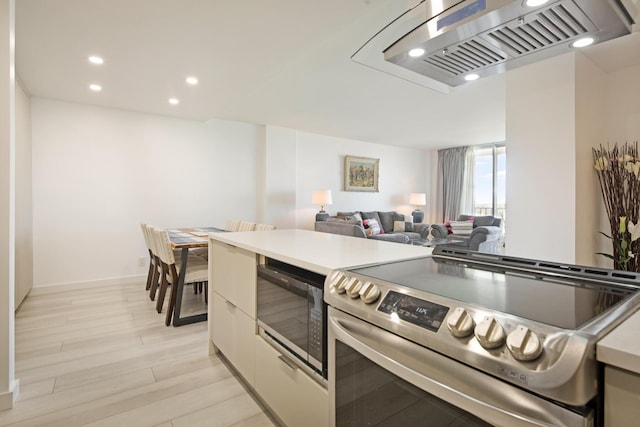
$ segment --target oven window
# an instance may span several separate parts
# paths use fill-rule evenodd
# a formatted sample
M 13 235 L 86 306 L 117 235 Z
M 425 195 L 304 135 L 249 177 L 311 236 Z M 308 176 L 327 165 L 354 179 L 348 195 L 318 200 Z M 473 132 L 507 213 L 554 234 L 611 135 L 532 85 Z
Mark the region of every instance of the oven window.
M 408 426 L 451 427 L 492 426 L 480 419 L 416 387 L 377 365 L 344 343 L 336 340 L 335 356 L 336 376 L 335 394 L 336 398 L 336 426 L 342 427 L 351 426 Z

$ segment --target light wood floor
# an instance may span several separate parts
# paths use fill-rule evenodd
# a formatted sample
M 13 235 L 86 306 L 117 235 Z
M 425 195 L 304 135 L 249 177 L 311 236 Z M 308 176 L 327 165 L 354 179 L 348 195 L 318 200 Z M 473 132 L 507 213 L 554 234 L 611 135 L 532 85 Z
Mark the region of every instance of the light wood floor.
M 20 394 L 14 408 L 0 413 L 0 425 L 23 426 L 190 426 L 274 426 L 271 421 L 218 357 L 208 355 L 206 322 L 177 327 L 164 327 L 164 314 L 157 314 L 141 282 L 121 285 L 76 289 L 36 288 L 21 306 L 16 316 L 16 376 L 20 381 Z

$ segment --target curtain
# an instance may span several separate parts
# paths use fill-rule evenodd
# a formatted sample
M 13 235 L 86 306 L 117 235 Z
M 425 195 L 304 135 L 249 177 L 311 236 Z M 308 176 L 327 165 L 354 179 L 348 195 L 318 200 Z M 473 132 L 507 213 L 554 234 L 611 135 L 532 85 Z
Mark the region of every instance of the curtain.
M 461 209 L 462 207 L 463 197 L 468 198 L 465 193 L 466 183 L 465 174 L 467 159 L 467 152 L 470 151 L 469 147 L 456 147 L 448 149 L 438 150 L 437 201 L 437 208 L 442 217 L 440 221 L 455 220 L 462 213 Z M 473 193 L 471 186 L 470 192 Z M 472 173 L 470 178 L 473 179 Z
M 472 147 L 468 147 L 465 157 L 464 173 L 460 206 L 460 214 L 474 215 L 475 199 L 474 201 L 475 187 L 474 183 L 475 177 L 475 149 Z

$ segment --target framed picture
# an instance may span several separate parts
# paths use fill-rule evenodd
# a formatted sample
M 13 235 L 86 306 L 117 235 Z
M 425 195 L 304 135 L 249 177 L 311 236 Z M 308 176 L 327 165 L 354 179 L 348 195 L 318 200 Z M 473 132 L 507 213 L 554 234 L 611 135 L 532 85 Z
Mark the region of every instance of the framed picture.
M 349 156 L 345 156 L 345 169 L 344 173 L 345 185 L 345 191 L 378 192 L 379 159 Z

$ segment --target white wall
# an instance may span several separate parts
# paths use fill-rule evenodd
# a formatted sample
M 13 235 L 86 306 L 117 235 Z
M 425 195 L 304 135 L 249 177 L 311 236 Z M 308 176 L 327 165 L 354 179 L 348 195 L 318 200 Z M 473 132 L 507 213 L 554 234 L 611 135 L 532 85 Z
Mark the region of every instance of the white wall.
M 265 126 L 265 136 L 262 149 L 257 158 L 264 164 L 264 173 L 263 184 L 265 191 L 263 195 L 258 195 L 264 206 L 264 217 L 260 220 L 265 223 L 275 225 L 278 229 L 289 228 L 296 228 L 296 175 L 298 167 L 296 160 L 297 144 L 297 131 L 290 129 L 272 126 Z
M 395 210 L 409 216 L 414 207 L 408 204 L 409 194 L 413 192 L 430 192 L 430 171 L 431 153 L 421 150 L 395 147 L 308 133 L 298 132 L 297 139 L 297 176 L 297 227 L 312 229 L 319 206 L 311 205 L 311 194 L 314 189 L 332 189 L 332 205 L 325 206 L 325 210 L 332 215 L 339 211 Z M 379 158 L 379 193 L 344 191 L 344 159 L 346 155 L 374 158 Z M 426 194 L 429 201 L 430 194 Z
M 0 411 L 11 408 L 19 391 L 18 381 L 14 377 L 15 370 L 14 343 L 14 296 L 15 274 L 15 129 L 15 67 L 14 30 L 15 4 L 13 0 L 0 0 L 0 343 Z
M 420 150 L 400 148 L 301 132 L 291 129 L 214 120 L 204 123 L 35 98 L 32 102 L 33 176 L 33 220 L 34 286 L 98 281 L 108 283 L 120 278 L 144 275 L 147 270 L 137 262 L 147 254 L 138 224 L 142 221 L 164 227 L 224 225 L 229 217 L 274 224 L 280 228 L 312 228 L 317 207 L 311 204 L 311 191 L 325 187 L 333 191 L 333 205 L 326 207 L 331 212 L 351 210 L 397 210 L 408 215 L 414 208 L 407 203 L 409 192 L 429 192 L 430 154 Z M 344 155 L 380 158 L 380 193 L 343 192 Z
M 16 89 L 16 198 L 15 202 L 16 214 L 15 228 L 16 234 L 15 305 L 16 310 L 27 294 L 31 290 L 33 282 L 33 235 L 32 230 L 33 226 L 32 205 L 32 159 L 30 99 L 18 83 Z
M 509 221 L 505 244 L 508 255 L 571 263 L 575 262 L 575 246 L 576 190 L 574 60 L 572 53 L 509 71 L 506 77 L 507 89 L 506 93 L 507 187 L 506 197 Z
M 640 139 L 640 82 L 638 77 L 640 74 L 640 65 L 637 65 L 612 72 L 607 75 L 607 94 L 606 103 L 607 107 L 606 134 L 606 142 L 614 143 L 617 142 L 622 143 L 627 141 L 632 142 Z
M 599 226 L 602 217 L 606 218 L 601 200 L 599 186 L 594 168 L 593 153 L 594 148 L 605 142 L 606 110 L 607 87 L 606 73 L 595 65 L 584 55 L 577 53 L 575 57 L 576 63 L 576 86 L 575 97 L 576 119 L 576 138 L 575 142 L 576 152 L 576 197 L 575 238 L 576 256 L 575 263 L 583 265 L 612 267 L 611 263 L 603 256 L 596 255 L 597 252 L 610 252 L 612 248 L 604 248 L 600 245 L 607 243 L 598 232 L 608 230 Z
M 34 286 L 105 280 L 146 274 L 146 267 L 138 265 L 139 257 L 147 255 L 139 225 L 141 221 L 164 227 L 207 226 L 224 226 L 228 218 L 256 219 L 256 125 L 214 120 L 204 123 L 34 98 L 32 102 L 33 184 Z

